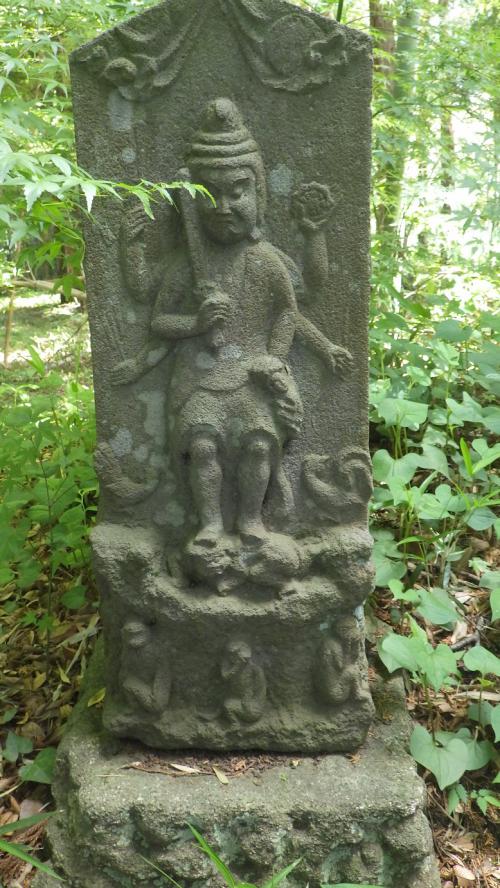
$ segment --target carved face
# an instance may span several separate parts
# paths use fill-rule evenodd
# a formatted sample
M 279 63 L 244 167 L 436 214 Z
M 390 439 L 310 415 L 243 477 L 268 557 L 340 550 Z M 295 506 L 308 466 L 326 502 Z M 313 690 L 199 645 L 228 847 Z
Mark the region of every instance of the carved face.
M 209 199 L 198 200 L 198 211 L 203 227 L 211 239 L 222 244 L 236 243 L 249 237 L 256 227 L 258 216 L 258 205 L 255 174 L 249 168 L 233 169 L 218 168 L 213 169 L 197 169 L 192 176 L 199 181 L 209 190 L 216 203 L 215 208 Z

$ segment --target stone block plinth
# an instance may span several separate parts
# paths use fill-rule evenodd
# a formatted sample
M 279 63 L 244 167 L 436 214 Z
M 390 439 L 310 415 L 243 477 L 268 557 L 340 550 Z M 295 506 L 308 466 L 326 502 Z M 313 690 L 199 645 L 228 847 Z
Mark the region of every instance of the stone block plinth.
M 431 834 L 423 812 L 426 791 L 407 752 L 408 724 L 399 682 L 377 683 L 373 693 L 379 711 L 366 743 L 356 756 L 325 755 L 313 757 L 277 755 L 266 768 L 255 768 L 222 784 L 213 773 L 175 777 L 162 773 L 145 773 L 129 767 L 152 754 L 139 744 L 120 744 L 102 729 L 100 711 L 87 707 L 87 700 L 101 683 L 101 664 L 96 660 L 77 712 L 61 747 L 55 792 L 59 811 L 49 828 L 53 864 L 67 877 L 69 888 L 133 888 L 164 885 L 163 880 L 145 860 L 157 865 L 187 888 L 217 885 L 211 866 L 192 839 L 186 823 L 198 826 L 240 880 L 263 884 L 275 872 L 299 857 L 303 860 L 287 881 L 290 888 L 342 883 L 381 885 L 385 888 L 439 888 L 440 882 L 433 856 Z M 154 766 L 160 772 L 169 762 L 194 764 L 192 756 L 183 760 L 186 753 L 161 753 Z M 52 888 L 56 883 L 40 875 L 35 888 Z

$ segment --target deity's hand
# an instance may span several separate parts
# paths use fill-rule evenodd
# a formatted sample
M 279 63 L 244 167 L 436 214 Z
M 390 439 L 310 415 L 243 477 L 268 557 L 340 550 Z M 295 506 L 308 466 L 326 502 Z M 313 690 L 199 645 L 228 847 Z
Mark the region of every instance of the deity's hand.
M 329 366 L 334 374 L 342 378 L 352 371 L 354 364 L 353 358 L 350 352 L 345 348 L 331 344 L 329 350 L 327 358 Z
M 272 355 L 264 354 L 254 359 L 250 370 L 250 374 L 257 382 L 276 395 L 284 394 L 287 390 L 290 372 L 284 363 L 278 358 Z
M 131 243 L 142 238 L 149 220 L 141 203 L 136 201 L 128 203 L 125 208 L 124 218 L 122 224 L 123 230 L 127 243 Z
M 125 385 L 135 381 L 143 374 L 143 368 L 139 361 L 135 358 L 129 358 L 117 364 L 111 371 L 111 382 L 113 386 Z
M 302 184 L 295 192 L 292 199 L 292 210 L 301 229 L 306 235 L 320 231 L 324 228 L 331 214 L 334 204 L 331 192 L 328 186 L 314 182 Z
M 228 318 L 231 306 L 231 299 L 225 294 L 215 288 L 210 288 L 208 294 L 204 299 L 198 312 L 197 320 L 197 324 L 199 332 L 207 332 L 217 328 L 222 328 L 226 322 Z
M 290 371 L 286 364 L 275 356 L 269 355 L 262 355 L 254 361 L 250 372 L 252 377 L 274 395 L 274 403 L 277 415 L 286 432 L 289 437 L 295 437 L 300 431 L 303 415 L 303 409 L 299 393 Z

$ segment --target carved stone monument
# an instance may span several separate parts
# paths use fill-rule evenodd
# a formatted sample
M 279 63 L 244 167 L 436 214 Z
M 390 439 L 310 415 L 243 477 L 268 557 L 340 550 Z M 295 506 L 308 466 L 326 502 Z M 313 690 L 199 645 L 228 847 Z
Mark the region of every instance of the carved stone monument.
M 371 488 L 367 435 L 367 321 L 370 127 L 370 44 L 365 36 L 280 3 L 239 0 L 201 3 L 172 0 L 93 42 L 72 56 L 79 162 L 98 177 L 118 180 L 189 181 L 205 186 L 211 198 L 176 191 L 176 206 L 157 207 L 150 223 L 139 201 L 98 208 L 87 232 L 87 269 L 99 440 L 96 459 L 102 486 L 101 521 L 93 537 L 96 573 L 102 594 L 107 663 L 104 723 L 112 733 L 163 748 L 257 748 L 270 750 L 353 751 L 364 741 L 373 715 L 364 650 L 362 605 L 373 584 L 366 510 Z M 213 46 L 215 18 L 224 50 Z
M 104 736 L 139 741 L 154 749 L 256 750 L 310 754 L 357 751 L 364 742 L 374 717 L 364 642 L 363 604 L 374 581 L 366 513 L 371 491 L 367 409 L 371 54 L 367 36 L 278 0 L 169 0 L 79 49 L 71 58 L 79 162 L 96 177 L 117 181 L 190 182 L 204 186 L 209 196 L 175 190 L 175 205 L 155 204 L 152 222 L 137 200 L 96 202 L 86 233 L 86 263 L 98 428 L 97 467 L 101 483 L 100 523 L 93 534 L 95 572 L 102 597 L 105 656 Z M 427 835 L 418 799 L 397 809 L 375 786 L 376 808 L 354 831 L 332 815 L 325 833 L 341 849 L 328 864 L 312 863 L 304 881 L 373 879 L 393 887 L 435 885 Z M 135 848 L 165 844 L 200 807 L 190 789 L 170 823 L 166 808 L 139 815 L 166 824 L 164 837 L 131 840 Z M 279 825 L 289 802 L 265 815 L 287 842 L 288 859 L 308 853 L 296 838 L 316 817 L 297 796 L 298 814 L 290 830 Z M 124 865 L 109 857 L 110 880 L 93 872 L 87 884 L 139 884 L 137 865 Z M 248 784 L 234 800 L 231 817 L 253 816 Z M 74 776 L 76 743 L 67 742 L 66 768 L 80 786 L 92 787 L 92 779 Z M 338 757 L 326 756 L 320 782 L 335 788 Z M 136 787 L 119 816 L 134 832 Z M 155 853 L 172 874 L 191 883 L 200 878 Z M 274 868 L 279 856 L 272 842 L 262 857 Z M 82 801 L 70 801 L 61 781 L 60 798 L 75 813 Z M 380 827 L 392 823 L 393 839 L 381 839 Z M 262 808 L 254 824 L 257 836 L 264 828 Z M 358 793 L 346 800 L 359 808 Z M 317 796 L 318 810 L 331 807 Z M 405 857 L 405 841 L 416 847 Z

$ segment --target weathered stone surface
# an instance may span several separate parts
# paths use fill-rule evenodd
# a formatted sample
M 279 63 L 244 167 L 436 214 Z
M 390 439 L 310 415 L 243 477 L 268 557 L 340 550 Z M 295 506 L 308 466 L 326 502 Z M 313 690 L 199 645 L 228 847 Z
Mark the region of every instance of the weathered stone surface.
M 102 483 L 101 522 L 93 538 L 107 649 L 105 725 L 116 735 L 134 737 L 156 747 L 252 748 L 311 751 L 352 750 L 362 744 L 374 712 L 367 685 L 361 607 L 373 583 L 366 509 L 371 490 L 367 406 L 367 338 L 370 136 L 370 44 L 367 36 L 278 0 L 169 0 L 75 52 L 72 69 L 79 163 L 103 179 L 165 181 L 187 179 L 205 185 L 217 202 L 180 192 L 176 208 L 160 205 L 152 224 L 138 204 L 97 203 L 87 230 L 87 275 L 98 425 L 97 466 Z
M 430 830 L 423 814 L 424 787 L 407 752 L 408 722 L 399 681 L 380 682 L 374 691 L 378 713 L 365 746 L 351 759 L 337 755 L 281 760 L 264 772 L 232 778 L 226 787 L 213 776 L 183 776 L 176 779 L 164 775 L 131 770 L 126 766 L 145 758 L 146 750 L 138 744 L 121 745 L 102 729 L 99 710 L 87 707 L 87 700 L 102 684 L 102 664 L 95 658 L 78 709 L 60 749 L 55 792 L 59 812 L 49 826 L 53 862 L 68 879 L 69 888 L 133 888 L 165 884 L 143 858 L 152 861 L 184 885 L 200 888 L 217 884 L 210 865 L 190 839 L 186 822 L 199 826 L 240 879 L 263 884 L 274 872 L 301 856 L 304 860 L 288 880 L 288 886 L 319 888 L 320 883 L 372 883 L 388 888 L 439 888 L 440 882 L 432 854 Z M 37 879 L 35 888 L 51 888 L 55 883 L 43 876 Z M 165 760 L 183 763 L 181 752 Z

